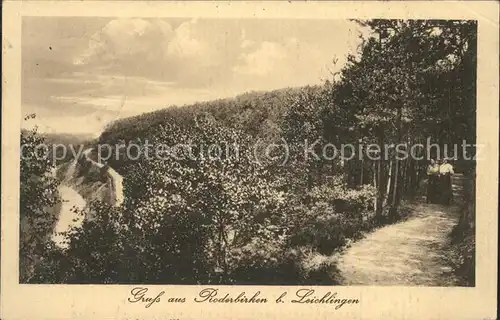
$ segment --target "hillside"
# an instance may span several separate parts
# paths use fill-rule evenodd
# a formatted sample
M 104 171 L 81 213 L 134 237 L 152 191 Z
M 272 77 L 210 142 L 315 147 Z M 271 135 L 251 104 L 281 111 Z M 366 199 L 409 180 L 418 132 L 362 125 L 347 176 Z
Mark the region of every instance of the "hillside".
M 61 133 L 44 133 L 43 135 L 48 143 L 53 144 L 60 144 L 67 145 L 71 144 L 75 145 L 82 144 L 86 144 L 91 142 L 95 140 L 95 136 L 88 134 L 83 134 Z
M 287 103 L 296 96 L 305 90 L 319 90 L 323 86 L 310 86 L 302 88 L 287 88 L 271 91 L 256 91 L 244 93 L 233 98 L 221 99 L 212 101 L 195 103 L 190 105 L 180 106 L 170 106 L 160 110 L 143 114 L 136 116 L 117 120 L 108 125 L 102 134 L 99 140 L 101 143 L 107 141 L 117 141 L 121 139 L 128 141 L 142 135 L 147 129 L 169 121 L 174 121 L 180 125 L 186 124 L 190 124 L 196 115 L 207 113 L 227 125 L 237 128 L 245 129 L 251 133 L 258 134 L 262 131 L 262 127 L 266 122 L 279 123 L 287 109 Z
M 224 126 L 243 132 L 253 137 L 270 141 L 276 140 L 281 134 L 281 126 L 290 106 L 304 95 L 314 95 L 323 91 L 328 87 L 323 86 L 310 86 L 295 88 L 287 88 L 264 92 L 250 92 L 239 95 L 233 98 L 222 99 L 183 106 L 172 106 L 156 111 L 114 121 L 108 125 L 99 138 L 99 144 L 107 144 L 113 146 L 117 144 L 141 141 L 153 138 L 155 130 L 163 126 L 174 124 L 179 127 L 188 128 L 196 124 L 197 119 L 204 119 L 208 118 L 217 122 Z M 123 163 L 110 159 L 109 164 L 119 172 L 124 173 L 122 169 Z

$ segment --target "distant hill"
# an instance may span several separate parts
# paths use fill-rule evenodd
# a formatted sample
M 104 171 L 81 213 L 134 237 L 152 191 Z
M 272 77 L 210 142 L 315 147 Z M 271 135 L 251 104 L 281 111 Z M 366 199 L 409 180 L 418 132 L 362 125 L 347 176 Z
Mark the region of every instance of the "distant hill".
M 60 144 L 67 145 L 74 144 L 72 145 L 85 144 L 92 143 L 96 141 L 96 139 L 93 135 L 89 134 L 82 134 L 62 133 L 42 133 L 48 143 L 55 144 Z
M 57 152 L 56 155 L 58 159 L 56 164 L 59 165 L 67 162 L 74 159 L 74 154 L 77 154 L 80 150 L 84 150 L 90 146 L 97 144 L 97 139 L 91 135 L 80 134 L 60 133 L 41 133 L 45 138 L 46 143 L 52 145 L 64 145 L 66 149 L 66 154 L 64 154 L 64 148 L 56 148 Z
M 114 121 L 107 126 L 99 138 L 99 143 L 114 143 L 120 141 L 130 141 L 143 136 L 145 132 L 158 125 L 171 121 L 179 125 L 191 125 L 195 116 L 208 115 L 230 127 L 237 128 L 253 135 L 265 134 L 268 128 L 272 129 L 273 125 L 280 123 L 287 109 L 288 103 L 304 89 L 319 90 L 322 86 L 309 86 L 298 88 L 287 88 L 265 92 L 250 92 L 239 95 L 233 98 L 222 99 L 206 102 L 201 102 L 183 106 L 172 106 L 164 109 Z

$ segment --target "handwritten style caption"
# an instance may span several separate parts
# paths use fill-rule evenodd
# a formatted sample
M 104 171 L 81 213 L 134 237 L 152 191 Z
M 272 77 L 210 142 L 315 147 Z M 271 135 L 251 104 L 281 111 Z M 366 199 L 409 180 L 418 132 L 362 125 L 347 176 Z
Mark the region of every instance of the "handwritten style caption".
M 326 304 L 331 305 L 337 310 L 347 305 L 360 304 L 359 298 L 350 298 L 342 297 L 336 292 L 327 291 L 325 292 L 317 292 L 316 290 L 307 288 L 299 289 L 293 292 L 285 291 L 274 297 L 267 297 L 263 292 L 259 291 L 247 292 L 243 291 L 236 294 L 225 293 L 221 290 L 214 288 L 204 288 L 194 297 L 190 298 L 186 297 L 177 297 L 168 295 L 165 291 L 161 291 L 151 292 L 147 287 L 136 287 L 131 290 L 127 301 L 132 304 L 138 304 L 148 308 L 156 304 L 163 303 L 185 303 L 190 299 L 196 303 L 209 303 L 252 304 L 273 303 L 280 304 L 284 303 L 303 304 Z

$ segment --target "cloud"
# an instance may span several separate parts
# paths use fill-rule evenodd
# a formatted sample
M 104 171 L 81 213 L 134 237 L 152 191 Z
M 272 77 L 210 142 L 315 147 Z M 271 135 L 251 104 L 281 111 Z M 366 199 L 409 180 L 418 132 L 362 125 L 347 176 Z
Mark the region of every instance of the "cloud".
M 241 50 L 241 45 L 244 35 L 241 31 L 237 21 L 226 23 L 213 23 L 213 21 L 194 19 L 182 22 L 175 30 L 169 23 L 163 20 L 129 19 L 116 19 L 108 23 L 91 37 L 85 50 L 77 55 L 72 62 L 76 65 L 94 68 L 95 72 L 128 75 L 138 75 L 165 80 L 174 81 L 186 86 L 208 86 L 231 75 L 230 69 L 235 62 Z
M 233 69 L 234 72 L 247 75 L 252 75 L 265 76 L 271 74 L 274 70 L 275 65 L 281 60 L 288 56 L 285 46 L 278 43 L 264 41 L 253 51 L 248 53 L 244 53 L 240 56 L 241 64 L 236 65 Z
M 75 64 L 88 66 L 97 73 L 115 74 L 130 76 L 140 76 L 163 81 L 169 81 L 180 87 L 221 89 L 229 84 L 238 85 L 240 89 L 268 89 L 317 83 L 329 77 L 330 73 L 345 63 L 345 57 L 359 42 L 355 34 L 357 30 L 353 24 L 342 22 L 309 26 L 300 22 L 274 22 L 257 30 L 252 21 L 193 19 L 184 21 L 174 28 L 167 20 L 153 19 L 117 19 L 109 22 L 91 37 L 87 48 L 74 59 Z M 318 31 L 336 27 L 338 34 L 334 39 Z M 333 65 L 334 57 L 339 59 L 338 67 Z
M 140 56 L 144 59 L 162 58 L 166 47 L 173 34 L 172 28 L 167 22 L 160 20 L 154 20 L 150 21 L 142 19 L 119 19 L 110 21 L 102 30 L 95 33 L 89 41 L 89 45 L 82 55 L 78 57 L 74 60 L 75 64 L 84 64 L 89 63 L 96 59 L 107 61 L 110 60 L 127 60 Z
M 332 64 L 334 54 L 329 52 L 322 51 L 320 47 L 313 43 L 309 43 L 305 40 L 300 40 L 295 37 L 289 37 L 278 41 L 262 41 L 246 47 L 246 50 L 239 55 L 238 62 L 232 69 L 236 77 L 243 86 L 247 86 L 253 90 L 258 90 L 274 88 L 278 88 L 286 86 L 295 86 L 318 83 L 329 75 L 328 66 Z
M 182 23 L 179 27 L 175 29 L 174 36 L 168 45 L 167 54 L 172 57 L 189 59 L 192 58 L 202 58 L 207 56 L 205 55 L 211 51 L 209 43 L 203 41 L 202 37 L 199 36 L 199 27 L 197 18 L 188 22 Z
M 173 104 L 180 105 L 232 96 L 251 90 L 269 90 L 286 87 L 320 83 L 344 64 L 346 55 L 352 52 L 359 42 L 357 25 L 346 21 L 320 20 L 192 19 L 136 19 L 78 18 L 65 19 L 36 17 L 23 24 L 23 63 L 22 104 L 35 106 L 33 110 L 51 127 L 64 131 L 71 122 L 76 130 L 86 130 L 84 122 L 89 121 L 88 130 L 98 130 L 102 124 L 115 118 L 167 107 Z M 338 66 L 333 66 L 333 58 L 339 58 Z
M 124 74 L 133 74 L 154 75 L 163 70 L 168 44 L 174 35 L 172 28 L 169 23 L 158 19 L 151 20 L 141 19 L 115 19 L 106 24 L 102 29 L 93 34 L 88 42 L 87 48 L 73 59 L 74 65 L 87 66 L 117 72 Z
M 243 40 L 241 44 L 241 48 L 248 48 L 254 45 L 255 45 L 255 41 L 250 40 L 246 39 L 244 40 Z
M 241 52 L 241 44 L 244 39 L 244 34 L 241 30 L 241 27 L 236 20 L 227 20 L 216 23 L 212 20 L 203 19 L 203 20 L 194 19 L 185 22 L 178 26 L 174 31 L 174 36 L 168 45 L 167 56 L 167 60 L 169 64 L 175 66 L 172 71 L 175 72 L 175 78 L 181 85 L 191 87 L 213 87 L 221 84 L 226 81 L 231 81 L 232 67 L 237 61 L 238 56 Z
M 256 30 L 261 27 L 257 25 L 241 44 L 241 50 L 237 62 L 232 68 L 235 78 L 234 83 L 238 83 L 240 87 L 249 90 L 266 90 L 291 86 L 299 86 L 322 83 L 325 79 L 331 79 L 333 73 L 339 71 L 346 63 L 348 54 L 356 54 L 357 49 L 362 40 L 359 36 L 361 35 L 366 38 L 366 30 L 352 22 L 344 21 L 334 21 L 307 23 L 303 21 L 287 22 L 280 25 L 280 31 L 272 28 Z M 331 35 L 332 30 L 336 36 Z M 329 29 L 331 32 L 324 32 Z

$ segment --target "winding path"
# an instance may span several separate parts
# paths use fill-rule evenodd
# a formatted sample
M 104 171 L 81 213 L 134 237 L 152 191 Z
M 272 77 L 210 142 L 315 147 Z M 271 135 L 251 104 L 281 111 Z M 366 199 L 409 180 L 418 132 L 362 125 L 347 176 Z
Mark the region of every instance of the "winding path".
M 52 239 L 57 246 L 61 248 L 66 248 L 68 244 L 66 243 L 67 237 L 63 234 L 68 231 L 74 226 L 78 226 L 83 223 L 84 217 L 76 214 L 73 210 L 73 208 L 83 209 L 86 205 L 86 201 L 82 197 L 73 187 L 70 182 L 75 173 L 78 160 L 76 159 L 71 163 L 66 172 L 59 190 L 60 195 L 63 201 L 58 215 L 58 219 L 52 234 Z M 123 177 L 117 173 L 114 169 L 108 168 L 106 172 L 110 186 L 111 191 L 110 194 L 110 203 L 116 206 L 120 206 L 123 202 Z M 84 151 L 83 155 L 86 160 L 99 169 L 101 169 L 105 166 L 93 160 L 90 156 L 91 148 Z
M 341 254 L 337 263 L 341 276 L 342 285 L 390 285 L 453 286 L 456 282 L 451 269 L 443 258 L 443 253 L 448 243 L 449 234 L 458 221 L 459 208 L 456 204 L 449 207 L 433 204 L 417 203 L 411 216 L 404 221 L 375 230 L 360 241 L 354 243 Z M 461 200 L 463 193 L 463 178 L 460 174 L 453 177 L 454 203 Z
M 74 226 L 78 226 L 82 224 L 83 220 L 83 216 L 77 215 L 73 210 L 73 208 L 82 209 L 84 208 L 86 203 L 79 193 L 72 188 L 64 185 L 59 187 L 59 191 L 63 202 L 60 210 L 58 220 L 55 227 L 52 237 L 52 239 L 58 247 L 65 248 L 67 247 L 66 238 L 62 233 L 67 232 Z

